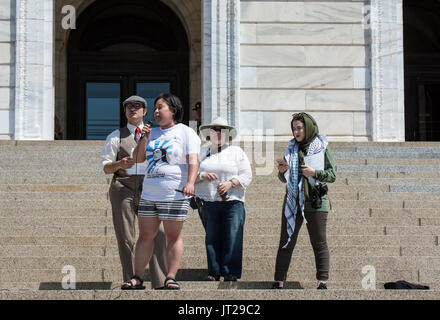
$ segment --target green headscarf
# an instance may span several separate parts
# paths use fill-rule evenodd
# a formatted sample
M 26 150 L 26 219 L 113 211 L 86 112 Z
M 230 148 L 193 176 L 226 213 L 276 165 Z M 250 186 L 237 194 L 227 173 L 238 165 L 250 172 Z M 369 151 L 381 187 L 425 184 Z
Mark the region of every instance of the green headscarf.
M 306 113 L 299 113 L 304 119 L 305 124 L 304 122 L 305 137 L 302 141 L 298 143 L 299 147 L 299 152 L 298 152 L 300 163 L 300 165 L 304 165 L 304 156 L 307 155 L 308 149 L 310 144 L 319 134 L 319 129 L 315 120 L 312 116 Z
M 307 154 L 310 143 L 319 135 L 319 129 L 315 120 L 312 116 L 306 113 L 299 113 L 304 119 L 304 123 L 305 137 L 302 141 L 298 143 L 299 148 L 298 152 L 299 162 L 300 166 L 304 164 L 304 158 Z M 309 197 L 309 190 L 313 187 L 309 184 L 308 179 L 304 179 L 306 180 L 304 192 L 305 192 L 305 198 L 308 199 Z

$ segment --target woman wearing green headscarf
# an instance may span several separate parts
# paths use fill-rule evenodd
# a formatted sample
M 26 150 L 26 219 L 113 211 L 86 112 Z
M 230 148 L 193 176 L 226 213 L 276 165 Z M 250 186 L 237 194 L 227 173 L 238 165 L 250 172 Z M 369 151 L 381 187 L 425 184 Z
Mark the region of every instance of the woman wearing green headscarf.
M 285 152 L 283 160 L 278 160 L 279 179 L 286 184 L 286 194 L 283 206 L 281 233 L 276 262 L 273 288 L 282 289 L 286 279 L 292 255 L 302 223 L 306 222 L 311 243 L 314 251 L 317 273 L 318 289 L 327 289 L 326 285 L 329 275 L 329 252 L 326 239 L 326 229 L 328 210 L 328 203 L 325 182 L 332 183 L 336 180 L 333 156 L 328 146 L 328 141 L 324 135 L 319 135 L 319 129 L 313 117 L 306 113 L 293 114 L 291 129 L 294 137 L 291 141 Z M 310 166 L 305 165 L 305 158 L 311 156 L 315 158 L 323 157 L 324 166 L 321 170 L 315 169 Z

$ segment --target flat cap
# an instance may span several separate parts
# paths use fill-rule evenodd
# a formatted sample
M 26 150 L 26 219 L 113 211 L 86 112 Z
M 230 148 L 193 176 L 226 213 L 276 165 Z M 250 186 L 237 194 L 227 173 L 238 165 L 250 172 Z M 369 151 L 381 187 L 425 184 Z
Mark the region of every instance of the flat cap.
M 123 106 L 124 108 L 127 103 L 132 103 L 136 102 L 141 103 L 144 105 L 145 108 L 147 105 L 147 103 L 145 99 L 139 96 L 133 95 L 126 99 L 123 103 Z

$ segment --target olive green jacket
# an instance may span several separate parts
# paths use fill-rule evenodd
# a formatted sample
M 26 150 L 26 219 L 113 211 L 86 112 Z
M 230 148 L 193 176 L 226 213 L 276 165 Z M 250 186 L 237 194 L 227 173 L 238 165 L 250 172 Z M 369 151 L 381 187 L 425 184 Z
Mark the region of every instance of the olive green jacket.
M 321 182 L 332 183 L 336 180 L 336 175 L 334 161 L 332 153 L 329 147 L 327 147 L 325 153 L 325 161 L 324 170 L 315 170 L 315 179 Z M 309 212 L 322 211 L 329 212 L 328 197 L 328 193 L 322 197 L 322 205 L 320 209 L 313 209 L 311 205 L 311 199 L 306 197 L 304 211 Z M 278 172 L 278 177 L 283 183 L 287 183 L 287 182 L 283 173 Z M 286 188 L 286 196 L 287 194 L 287 186 Z

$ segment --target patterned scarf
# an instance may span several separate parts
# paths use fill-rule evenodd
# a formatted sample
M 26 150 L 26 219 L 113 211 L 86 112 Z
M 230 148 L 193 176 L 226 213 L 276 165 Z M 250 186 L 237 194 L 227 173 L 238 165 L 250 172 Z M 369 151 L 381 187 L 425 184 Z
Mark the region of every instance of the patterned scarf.
M 300 163 L 299 158 L 299 146 L 295 139 L 292 139 L 285 153 L 285 158 L 290 167 L 288 171 L 288 177 L 286 177 L 287 183 L 287 194 L 284 212 L 287 222 L 287 231 L 289 237 L 286 244 L 282 247 L 284 248 L 289 244 L 292 235 L 295 229 L 295 222 L 299 204 L 304 221 L 308 223 L 304 216 L 304 208 L 305 198 L 304 185 L 309 182 L 302 175 L 299 175 L 299 167 Z M 328 141 L 324 135 L 317 135 L 308 146 L 307 156 L 309 156 L 324 151 L 328 145 Z

